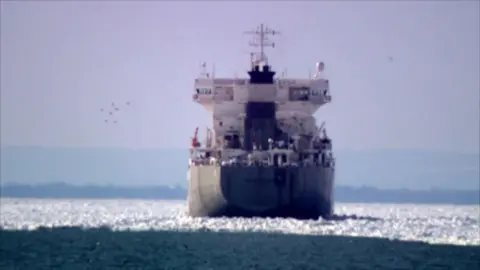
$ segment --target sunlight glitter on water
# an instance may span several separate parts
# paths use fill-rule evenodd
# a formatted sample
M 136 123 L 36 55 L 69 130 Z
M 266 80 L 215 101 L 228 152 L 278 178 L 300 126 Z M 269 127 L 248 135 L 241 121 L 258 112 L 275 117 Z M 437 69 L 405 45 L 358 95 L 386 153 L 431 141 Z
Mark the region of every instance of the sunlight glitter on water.
M 79 200 L 7 199 L 0 200 L 0 229 L 34 229 L 40 227 L 79 226 L 91 228 L 104 226 L 117 230 L 145 230 L 149 229 L 162 230 L 178 230 L 182 231 L 195 230 L 273 232 L 316 235 L 334 235 L 379 237 L 403 240 L 415 240 L 433 243 L 447 243 L 461 245 L 480 245 L 480 229 L 479 206 L 422 205 L 392 204 L 336 204 L 336 220 L 321 220 L 301 221 L 293 219 L 229 218 L 191 218 L 186 215 L 186 206 L 184 201 L 103 200 Z

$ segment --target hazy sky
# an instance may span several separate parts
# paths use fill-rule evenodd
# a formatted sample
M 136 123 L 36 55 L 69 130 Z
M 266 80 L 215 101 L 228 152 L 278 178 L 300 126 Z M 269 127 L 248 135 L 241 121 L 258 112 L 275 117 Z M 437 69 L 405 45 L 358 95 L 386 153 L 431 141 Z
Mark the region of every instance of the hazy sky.
M 280 71 L 287 66 L 289 76 L 306 77 L 317 61 L 323 60 L 331 82 L 333 101 L 316 114 L 319 120 L 325 120 L 337 148 L 427 148 L 479 152 L 480 37 L 479 1 L 354 1 L 311 1 L 307 2 L 267 1 L 232 2 L 102 1 L 75 2 L 71 1 L 1 1 L 1 145 L 165 147 L 186 147 L 195 127 L 208 125 L 208 114 L 191 100 L 194 78 L 198 75 L 200 61 L 215 62 L 217 76 L 231 76 L 236 72 L 244 75 L 248 65 L 248 37 L 241 34 L 262 22 L 282 32 L 282 36 L 276 39 L 277 48 L 268 52 L 274 69 Z M 117 126 L 105 124 L 100 109 L 114 102 L 123 102 L 132 101 L 132 106 L 119 112 Z

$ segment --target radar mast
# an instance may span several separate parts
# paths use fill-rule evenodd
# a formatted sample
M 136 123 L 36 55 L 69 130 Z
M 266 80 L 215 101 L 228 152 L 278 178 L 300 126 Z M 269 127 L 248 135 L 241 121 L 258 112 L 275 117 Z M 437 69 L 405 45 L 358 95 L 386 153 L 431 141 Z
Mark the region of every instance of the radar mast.
M 263 64 L 268 65 L 268 60 L 266 56 L 264 51 L 265 47 L 270 47 L 274 48 L 276 44 L 268 39 L 268 35 L 275 36 L 281 34 L 279 32 L 264 25 L 265 24 L 260 24 L 255 31 L 246 31 L 245 34 L 255 35 L 252 41 L 248 44 L 253 47 L 260 47 L 260 52 L 255 53 L 251 53 L 251 57 L 252 65 L 257 65 L 263 62 Z M 256 56 L 254 60 L 254 55 L 258 55 Z

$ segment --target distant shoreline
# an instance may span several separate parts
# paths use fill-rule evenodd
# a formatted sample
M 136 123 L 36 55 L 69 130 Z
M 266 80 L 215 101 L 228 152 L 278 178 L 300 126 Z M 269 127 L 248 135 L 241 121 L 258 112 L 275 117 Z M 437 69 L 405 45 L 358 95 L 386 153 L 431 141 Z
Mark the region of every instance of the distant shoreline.
M 178 186 L 174 187 L 164 186 L 142 186 L 128 187 L 124 186 L 76 185 L 72 185 L 61 183 L 40 184 L 36 185 L 16 184 L 12 183 L 3 185 L 0 187 L 0 198 L 20 198 L 43 199 L 123 199 L 146 200 L 186 200 L 186 196 L 187 192 L 185 187 Z M 335 201 L 341 203 L 384 203 L 407 204 L 442 204 L 465 205 L 480 205 L 480 190 L 449 190 L 443 189 L 421 190 L 395 189 L 380 189 L 372 187 L 361 187 L 335 186 Z

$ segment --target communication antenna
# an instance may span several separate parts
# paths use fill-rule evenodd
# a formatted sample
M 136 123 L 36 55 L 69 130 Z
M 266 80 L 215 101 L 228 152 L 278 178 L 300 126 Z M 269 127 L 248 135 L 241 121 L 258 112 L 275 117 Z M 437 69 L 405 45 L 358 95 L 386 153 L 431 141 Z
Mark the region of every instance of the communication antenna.
M 266 55 L 265 55 L 264 51 L 265 47 L 270 47 L 274 48 L 276 44 L 268 39 L 268 35 L 272 35 L 273 36 L 278 35 L 281 33 L 268 27 L 263 24 L 260 24 L 255 31 L 246 31 L 245 34 L 255 35 L 254 40 L 250 41 L 249 45 L 253 47 L 260 47 L 259 58 L 255 60 L 256 63 L 263 62 L 266 64 L 268 64 Z

